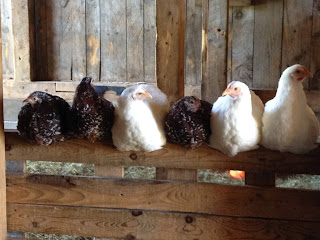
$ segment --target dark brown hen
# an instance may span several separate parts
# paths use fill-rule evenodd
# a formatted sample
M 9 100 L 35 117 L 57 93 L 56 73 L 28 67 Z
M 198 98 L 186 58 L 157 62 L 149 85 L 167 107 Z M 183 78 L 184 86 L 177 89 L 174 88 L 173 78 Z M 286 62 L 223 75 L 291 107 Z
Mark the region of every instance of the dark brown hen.
M 209 138 L 211 132 L 210 129 L 210 118 L 211 114 L 212 104 L 205 101 L 200 100 L 193 96 L 187 96 L 180 99 L 174 103 L 166 117 L 165 126 L 166 135 L 168 141 L 182 146 L 188 148 L 194 149 L 199 146 Z
M 80 83 L 77 87 L 75 95 L 71 112 L 73 121 L 73 130 L 76 136 L 80 138 L 86 138 L 92 142 L 99 141 L 110 141 L 112 138 L 111 130 L 114 120 L 114 108 L 112 103 L 103 98 L 98 95 L 91 84 L 92 78 L 88 77 L 84 77 Z
M 49 145 L 57 141 L 62 141 L 66 139 L 69 125 L 70 107 L 68 103 L 63 99 L 57 96 L 54 96 L 44 92 L 36 91 L 29 95 L 30 96 L 23 101 L 27 104 L 22 107 L 19 113 L 18 118 L 18 123 L 17 128 L 21 136 L 28 140 L 29 142 L 34 143 L 40 145 Z

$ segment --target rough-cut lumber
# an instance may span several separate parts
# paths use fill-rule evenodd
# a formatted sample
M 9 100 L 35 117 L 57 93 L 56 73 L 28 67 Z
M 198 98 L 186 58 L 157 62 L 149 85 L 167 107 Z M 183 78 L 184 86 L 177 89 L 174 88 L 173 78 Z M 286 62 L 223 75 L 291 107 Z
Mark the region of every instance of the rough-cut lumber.
M 230 6 L 248 6 L 252 5 L 253 0 L 229 0 L 230 4 L 229 2 Z
M 2 75 L 2 58 L 0 58 L 0 240 L 5 240 L 7 235 L 7 225 L 6 204 L 6 189 L 5 168 L 5 138 L 3 120 L 3 89 L 2 80 L 3 82 Z M 0 34 L 0 52 L 1 54 L 2 50 L 1 31 Z M 0 23 L 0 30 L 1 28 L 1 21 Z M 0 13 L 1 11 L 1 5 L 0 7 Z
M 311 49 L 310 48 L 311 55 L 311 64 L 310 68 L 311 71 L 314 75 L 312 79 L 311 80 L 310 86 L 310 90 L 320 90 L 320 55 L 318 54 L 320 51 L 320 33 L 319 35 L 320 29 L 320 10 L 319 12 L 320 6 L 320 0 L 314 0 L 313 11 L 313 21 L 312 28 Z
M 191 181 L 196 182 L 197 180 L 197 175 L 198 171 L 194 169 L 183 169 L 157 168 L 156 171 L 156 179 L 159 180 L 168 180 L 187 181 Z
M 31 3 L 31 0 L 23 0 L 19 1 L 11 0 L 12 8 L 12 27 L 14 43 L 14 79 L 17 81 L 27 81 L 27 82 L 32 80 L 31 71 L 31 56 L 32 34 L 30 34 L 31 29 L 29 22 L 31 18 L 29 11 L 29 3 Z
M 204 183 L 155 181 L 124 179 L 112 179 L 96 177 L 74 177 L 50 175 L 29 175 L 7 174 L 7 203 L 45 204 L 69 206 L 96 207 L 138 209 L 182 212 L 203 213 L 230 216 L 239 216 L 248 217 L 314 221 L 320 221 L 319 210 L 320 192 L 303 190 L 274 188 L 231 186 Z
M 186 4 L 186 0 L 156 0 L 156 13 L 157 33 L 156 56 L 156 63 L 157 85 L 168 97 L 170 103 L 184 96 L 184 48 L 185 26 Z
M 95 176 L 96 176 L 115 177 L 120 178 L 124 177 L 124 167 L 119 166 L 101 165 L 96 164 L 95 166 L 94 164 L 94 170 Z
M 213 103 L 221 94 L 226 87 L 227 79 L 227 54 L 228 32 L 228 15 L 229 9 L 228 5 L 229 1 L 221 0 L 208 0 L 203 2 L 203 24 L 202 63 L 202 99 Z
M 168 143 L 163 149 L 152 152 L 121 152 L 112 147 L 103 145 L 102 143 L 91 143 L 85 140 L 77 139 L 56 143 L 50 146 L 37 146 L 29 144 L 19 137 L 17 133 L 6 133 L 6 141 L 7 147 L 6 156 L 7 160 L 20 160 L 74 162 L 95 164 L 121 166 L 147 166 L 188 169 L 212 169 L 222 171 L 234 169 L 257 172 L 265 171 L 283 173 L 309 173 L 320 174 L 320 163 L 319 159 L 320 151 L 320 147 L 308 154 L 302 155 L 298 155 L 287 153 L 282 153 L 275 151 L 271 151 L 261 147 L 260 149 L 252 151 L 239 153 L 237 156 L 231 158 L 218 151 L 206 146 L 202 146 L 195 150 L 187 150 L 182 147 Z
M 282 70 L 286 69 L 287 67 L 297 63 L 301 64 L 305 66 L 310 70 L 310 66 L 311 56 L 312 52 L 310 48 L 311 46 L 312 26 L 313 22 L 313 10 L 314 0 L 306 0 L 302 1 L 298 0 L 284 0 L 283 32 L 282 55 Z M 309 80 L 307 79 L 303 81 L 304 89 L 309 90 Z
M 32 205 L 8 204 L 8 228 L 11 230 L 21 230 L 31 232 L 35 232 L 89 236 L 117 239 L 143 239 L 164 240 L 173 239 L 178 240 L 183 239 L 187 240 L 202 239 L 263 239 L 267 240 L 280 239 L 316 239 L 320 238 L 320 233 L 319 222 L 309 222 L 259 219 L 206 215 L 186 214 L 144 211 L 130 210 L 119 210 L 92 208 L 66 207 L 58 206 L 40 206 Z
M 246 185 L 259 186 L 270 187 L 274 187 L 275 185 L 275 173 L 262 172 L 258 173 L 254 172 L 245 172 L 245 183 Z
M 253 76 L 253 87 L 258 88 L 276 88 L 279 80 L 280 74 L 281 55 L 282 39 L 283 4 L 283 0 L 277 0 L 273 1 L 265 0 L 256 0 L 255 3 L 254 37 Z

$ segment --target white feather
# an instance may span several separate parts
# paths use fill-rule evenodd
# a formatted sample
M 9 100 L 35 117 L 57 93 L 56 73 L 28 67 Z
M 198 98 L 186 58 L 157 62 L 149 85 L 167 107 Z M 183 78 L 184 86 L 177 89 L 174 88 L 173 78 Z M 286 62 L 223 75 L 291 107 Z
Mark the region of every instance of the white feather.
M 308 105 L 301 81 L 292 78 L 292 72 L 301 65 L 295 65 L 286 69 L 283 73 L 279 81 L 276 97 L 266 103 L 265 110 L 263 117 L 263 131 L 261 144 L 267 148 L 284 152 L 290 152 L 298 154 L 303 154 L 317 147 L 316 143 L 319 133 L 319 123 L 314 113 Z
M 211 129 L 212 133 L 209 140 L 210 142 L 210 146 L 230 156 L 234 156 L 239 152 L 251 150 L 258 148 L 258 144 L 261 138 L 261 119 L 263 111 L 263 104 L 259 98 L 253 93 L 250 94 L 248 87 L 244 83 L 238 82 L 234 83 L 241 88 L 243 95 L 236 99 L 228 95 L 223 97 L 219 97 L 213 106 L 211 116 Z M 253 108 L 256 113 L 253 114 Z M 251 107 L 253 103 L 255 107 Z
M 115 122 L 112 130 L 113 144 L 121 151 L 152 151 L 160 149 L 166 144 L 166 139 L 164 129 L 164 119 L 169 110 L 169 104 L 165 95 L 156 86 L 150 85 L 143 84 L 139 85 L 136 85 L 126 89 L 121 95 L 115 107 Z M 131 95 L 142 88 L 145 89 L 152 95 L 152 99 L 149 98 L 141 100 L 134 100 Z

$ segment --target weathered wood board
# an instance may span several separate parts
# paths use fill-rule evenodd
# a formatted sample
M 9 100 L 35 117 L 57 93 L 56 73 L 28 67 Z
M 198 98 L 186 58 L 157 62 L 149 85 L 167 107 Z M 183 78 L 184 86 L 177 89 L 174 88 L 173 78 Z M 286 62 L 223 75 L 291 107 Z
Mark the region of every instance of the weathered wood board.
M 310 239 L 316 239 L 320 238 L 319 222 L 309 222 L 259 219 L 192 214 L 158 212 L 131 210 L 119 210 L 92 208 L 70 207 L 44 205 L 42 206 L 32 205 L 8 204 L 8 226 L 9 230 L 17 230 L 29 232 L 34 232 L 63 234 L 83 236 L 91 236 L 103 238 L 124 239 L 156 239 L 160 240 L 169 239 L 212 239 L 212 235 L 217 239 L 267 239 L 271 240 L 275 238 L 280 239 L 304 239 L 307 234 Z

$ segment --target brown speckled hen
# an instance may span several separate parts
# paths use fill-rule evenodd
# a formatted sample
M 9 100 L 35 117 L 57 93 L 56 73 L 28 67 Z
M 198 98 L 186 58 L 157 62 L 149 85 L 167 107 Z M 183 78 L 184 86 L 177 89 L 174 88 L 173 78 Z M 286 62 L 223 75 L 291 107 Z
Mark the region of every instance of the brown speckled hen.
M 57 96 L 54 96 L 44 92 L 36 91 L 31 94 L 23 101 L 27 104 L 22 107 L 19 113 L 18 118 L 18 123 L 17 127 L 19 134 L 30 142 L 39 145 L 49 145 L 57 141 L 62 141 L 68 138 L 66 136 L 68 132 L 69 124 L 70 105 L 63 99 Z
M 90 77 L 84 77 L 80 83 L 77 87 L 75 95 L 71 112 L 73 121 L 73 130 L 76 136 L 80 138 L 86 138 L 92 142 L 99 141 L 103 141 L 110 142 L 112 138 L 111 130 L 114 120 L 114 108 L 112 103 L 103 98 L 98 95 L 91 84 L 92 78 Z
M 211 133 L 210 128 L 210 118 L 211 114 L 212 104 L 205 101 L 199 99 L 193 96 L 187 96 L 180 99 L 174 103 L 169 112 L 166 118 L 165 125 L 166 136 L 168 141 L 182 146 L 188 148 L 194 149 L 201 145 L 203 142 L 207 141 Z

